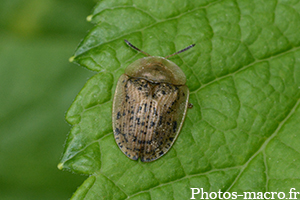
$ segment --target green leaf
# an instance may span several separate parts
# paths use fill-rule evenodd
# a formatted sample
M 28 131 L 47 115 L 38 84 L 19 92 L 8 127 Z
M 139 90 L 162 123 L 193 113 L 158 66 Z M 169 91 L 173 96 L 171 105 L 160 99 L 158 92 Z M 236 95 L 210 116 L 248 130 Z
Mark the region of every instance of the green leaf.
M 161 2 L 147 1 L 117 1 L 103 0 L 97 4 L 91 18 L 95 26 L 83 40 L 75 52 L 74 61 L 79 64 L 99 73 L 89 80 L 75 99 L 66 116 L 67 120 L 73 126 L 67 140 L 64 154 L 59 167 L 71 171 L 91 175 L 76 192 L 72 199 L 184 199 L 191 198 L 191 188 L 202 188 L 208 192 L 216 191 L 243 192 L 288 192 L 291 187 L 300 189 L 300 108 L 299 104 L 300 94 L 300 1 L 259 1 L 245 0 L 235 1 L 231 0 L 223 1 L 170 0 Z M 169 152 L 160 159 L 151 163 L 129 160 L 118 148 L 113 137 L 111 123 L 111 106 L 116 82 L 128 64 L 144 56 L 125 45 L 124 38 L 151 55 L 167 56 L 191 44 L 197 44 L 194 48 L 169 59 L 181 67 L 187 77 L 187 85 L 191 91 L 190 102 L 194 104 L 194 108 L 189 110 L 182 130 L 175 144 Z

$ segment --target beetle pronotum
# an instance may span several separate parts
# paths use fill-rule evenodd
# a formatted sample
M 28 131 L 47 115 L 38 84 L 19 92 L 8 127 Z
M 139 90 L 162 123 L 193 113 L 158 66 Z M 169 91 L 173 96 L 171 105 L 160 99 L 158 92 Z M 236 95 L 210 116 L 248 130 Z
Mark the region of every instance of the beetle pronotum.
M 167 59 L 168 58 L 191 48 L 196 44 L 191 45 L 184 49 L 165 57 L 152 56 L 134 46 L 126 40 L 125 41 L 129 46 L 148 56 L 137 60 L 127 67 L 124 74 L 120 76 L 116 87 L 113 104 L 112 119 L 114 135 L 116 143 L 124 154 L 131 159 L 136 160 L 139 158 L 144 162 L 154 161 L 167 153 L 175 141 L 183 124 L 187 110 L 190 106 L 188 102 L 189 98 L 189 88 L 185 85 L 186 77 L 182 70 L 174 63 Z

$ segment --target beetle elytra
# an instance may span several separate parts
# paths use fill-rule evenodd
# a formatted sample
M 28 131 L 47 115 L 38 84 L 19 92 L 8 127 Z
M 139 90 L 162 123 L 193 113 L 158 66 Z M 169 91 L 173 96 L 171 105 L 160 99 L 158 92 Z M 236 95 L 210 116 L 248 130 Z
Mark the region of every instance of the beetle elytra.
M 136 160 L 139 158 L 144 162 L 154 161 L 167 153 L 174 143 L 180 131 L 184 121 L 187 110 L 190 106 L 188 102 L 189 98 L 189 88 L 185 85 L 186 77 L 182 70 L 174 63 L 166 59 L 191 48 L 196 44 L 191 45 L 184 49 L 166 57 L 152 56 L 142 51 L 125 40 L 128 45 L 134 49 L 148 56 L 135 61 L 126 68 L 124 74 L 120 76 L 116 88 L 113 103 L 112 119 L 115 141 L 123 153 L 132 160 Z

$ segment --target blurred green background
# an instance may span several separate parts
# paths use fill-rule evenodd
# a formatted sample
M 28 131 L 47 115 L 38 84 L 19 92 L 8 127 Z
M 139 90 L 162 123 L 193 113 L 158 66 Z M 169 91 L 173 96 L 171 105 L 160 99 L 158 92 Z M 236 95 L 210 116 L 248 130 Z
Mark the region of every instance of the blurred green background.
M 94 73 L 68 62 L 68 58 L 72 56 L 77 45 L 92 25 L 85 20 L 95 4 L 95 0 L 0 0 L 0 7 L 0 102 L 0 200 L 13 199 L 52 199 L 68 199 L 76 189 L 87 177 L 60 171 L 57 168 L 63 149 L 63 145 L 70 127 L 65 121 L 64 116 L 72 101 L 88 79 Z

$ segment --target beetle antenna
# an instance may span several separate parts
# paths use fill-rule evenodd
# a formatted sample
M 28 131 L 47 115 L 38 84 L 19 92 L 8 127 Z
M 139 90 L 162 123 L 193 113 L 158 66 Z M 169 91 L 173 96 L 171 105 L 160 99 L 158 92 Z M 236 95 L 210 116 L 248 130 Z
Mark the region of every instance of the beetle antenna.
M 149 54 L 141 50 L 133 45 L 127 40 L 125 38 L 124 42 L 125 41 L 127 45 L 136 50 L 142 53 L 147 56 L 151 56 Z
M 191 45 L 175 53 L 165 57 L 166 59 L 173 56 L 188 50 L 196 45 L 194 44 Z

